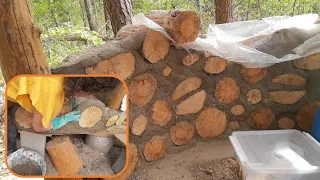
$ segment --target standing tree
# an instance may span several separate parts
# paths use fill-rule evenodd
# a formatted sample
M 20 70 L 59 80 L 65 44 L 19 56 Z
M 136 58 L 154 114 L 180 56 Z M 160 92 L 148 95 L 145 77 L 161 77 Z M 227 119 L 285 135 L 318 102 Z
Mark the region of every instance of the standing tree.
M 132 9 L 131 0 L 104 0 L 104 5 L 109 15 L 109 17 L 111 21 L 112 28 L 113 30 L 115 36 L 119 30 L 124 26 L 133 22 L 131 21 L 132 15 Z
M 215 6 L 215 14 L 216 24 L 228 23 L 232 21 L 232 5 L 231 0 L 214 0 Z
M 12 78 L 17 75 L 24 74 L 49 74 L 50 72 L 48 65 L 40 39 L 40 35 L 38 27 L 32 22 L 32 18 L 28 0 L 0 0 L 0 64 L 3 75 L 6 83 Z
M 90 29 L 91 31 L 95 31 L 98 32 L 98 28 L 96 18 L 94 14 L 91 0 L 84 0 L 84 3 L 86 11 L 89 24 Z
M 108 0 L 103 0 L 104 10 L 105 24 L 106 28 L 106 32 L 110 30 L 108 25 L 109 17 L 108 10 L 107 9 L 107 5 L 106 7 L 107 3 Z

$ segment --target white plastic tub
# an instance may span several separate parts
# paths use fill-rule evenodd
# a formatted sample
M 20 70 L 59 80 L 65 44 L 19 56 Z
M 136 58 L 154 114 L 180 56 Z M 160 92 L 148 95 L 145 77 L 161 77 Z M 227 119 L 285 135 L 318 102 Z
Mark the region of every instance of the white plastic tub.
M 235 150 L 235 153 L 242 167 L 243 173 L 246 180 L 320 180 L 320 144 L 311 136 L 307 133 L 303 133 L 297 130 L 268 130 L 266 131 L 245 131 L 233 132 L 229 138 Z

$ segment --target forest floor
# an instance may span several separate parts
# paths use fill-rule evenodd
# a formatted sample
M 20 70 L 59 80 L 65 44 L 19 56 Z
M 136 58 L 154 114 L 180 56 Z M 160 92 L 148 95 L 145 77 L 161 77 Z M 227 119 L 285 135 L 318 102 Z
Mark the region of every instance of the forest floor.
M 169 154 L 164 158 L 158 161 L 148 163 L 144 161 L 140 161 L 137 166 L 138 168 L 131 178 L 131 180 L 141 180 L 139 179 L 148 180 L 199 180 L 203 179 L 214 180 L 242 180 L 242 174 L 239 165 L 237 161 L 234 157 L 234 153 L 233 148 L 229 140 L 225 140 L 223 141 L 199 142 L 193 147 L 189 149 L 182 152 Z

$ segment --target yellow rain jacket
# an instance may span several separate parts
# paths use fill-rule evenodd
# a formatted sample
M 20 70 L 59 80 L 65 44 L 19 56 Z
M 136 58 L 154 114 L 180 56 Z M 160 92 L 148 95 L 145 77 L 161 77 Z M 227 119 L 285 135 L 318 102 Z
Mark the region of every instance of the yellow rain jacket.
M 49 76 L 37 77 L 30 76 L 28 77 L 20 77 L 16 78 L 9 83 L 7 87 L 7 96 L 8 100 L 19 103 L 23 108 L 29 112 L 33 113 L 34 108 L 38 110 L 42 116 L 42 125 L 46 128 L 48 128 L 50 122 L 57 116 L 61 109 L 63 105 L 64 100 L 63 83 L 63 77 L 53 77 Z

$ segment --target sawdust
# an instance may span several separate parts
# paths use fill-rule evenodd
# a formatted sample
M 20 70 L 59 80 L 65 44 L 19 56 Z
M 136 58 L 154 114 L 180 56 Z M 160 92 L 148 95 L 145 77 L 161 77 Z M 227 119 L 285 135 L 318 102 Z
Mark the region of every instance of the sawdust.
M 27 176 L 37 176 L 42 175 L 42 171 L 40 167 L 34 162 L 30 160 L 27 160 L 25 163 L 17 165 L 13 167 L 12 166 L 12 171 L 13 171 L 17 174 Z
M 79 171 L 77 175 L 82 176 L 99 175 L 104 176 L 114 175 L 113 171 L 111 168 L 112 164 L 116 161 L 117 157 L 120 155 L 121 151 L 119 148 L 114 148 L 106 155 L 102 153 L 91 148 L 85 144 L 84 143 L 84 136 L 82 135 L 72 135 L 74 136 L 70 136 L 70 138 L 73 144 L 76 151 L 83 162 L 83 168 Z M 48 176 L 52 176 L 59 175 L 55 168 L 54 167 L 50 158 L 46 153 L 45 159 L 47 171 L 46 174 Z

